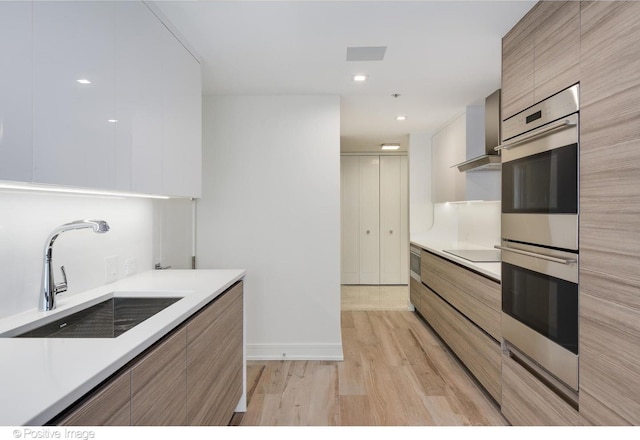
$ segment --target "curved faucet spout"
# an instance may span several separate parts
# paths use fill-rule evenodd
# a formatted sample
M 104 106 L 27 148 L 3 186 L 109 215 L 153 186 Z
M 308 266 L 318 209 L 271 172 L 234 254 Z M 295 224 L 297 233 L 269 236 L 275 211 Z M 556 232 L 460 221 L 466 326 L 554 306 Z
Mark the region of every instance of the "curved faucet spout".
M 56 295 L 67 290 L 67 282 L 66 273 L 63 266 L 62 271 L 64 280 L 60 283 L 55 283 L 52 263 L 52 251 L 54 242 L 61 233 L 70 230 L 91 228 L 96 233 L 104 233 L 108 232 L 110 228 L 107 222 L 103 220 L 78 220 L 64 224 L 58 227 L 51 232 L 45 243 L 44 259 L 44 263 L 42 279 L 42 291 L 39 309 L 45 311 L 53 310 L 56 306 Z

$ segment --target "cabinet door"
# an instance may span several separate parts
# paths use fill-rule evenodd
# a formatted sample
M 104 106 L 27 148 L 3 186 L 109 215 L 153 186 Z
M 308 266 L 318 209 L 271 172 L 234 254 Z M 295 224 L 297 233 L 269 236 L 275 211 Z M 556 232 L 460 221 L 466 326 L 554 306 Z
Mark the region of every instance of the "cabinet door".
M 463 114 L 444 127 L 432 138 L 432 183 L 434 203 L 439 203 L 465 200 L 465 192 L 466 174 L 459 172 L 457 168 L 452 166 L 466 160 L 466 114 Z
M 98 391 L 83 402 L 68 415 L 56 424 L 63 426 L 127 426 L 131 424 L 131 408 L 130 404 L 131 390 L 131 385 L 130 372 L 126 371 L 104 386 Z
M 163 164 L 163 193 L 168 195 L 197 197 L 201 196 L 202 138 L 202 92 L 200 64 L 167 29 L 163 27 L 162 34 L 163 60 L 163 77 L 162 81 L 164 93 L 163 98 L 162 152 Z
M 116 105 L 115 187 L 119 189 L 145 193 L 162 193 L 162 33 L 163 25 L 142 2 L 116 2 L 116 57 L 115 61 Z
M 380 156 L 380 163 L 380 284 L 407 284 L 408 270 L 407 262 L 408 248 L 406 207 L 407 193 L 407 165 L 406 156 Z
M 186 390 L 187 386 L 186 365 L 186 329 L 182 328 L 157 346 L 134 366 L 131 371 L 131 413 L 132 425 L 143 426 L 176 425 L 186 425 Z
M 341 284 L 359 284 L 360 280 L 359 243 L 360 237 L 360 159 L 358 156 L 341 156 L 341 257 Z
M 0 51 L 2 55 L 0 59 L 0 180 L 13 180 L 27 182 L 32 181 L 32 148 L 33 144 L 32 129 L 32 38 L 31 30 L 32 18 L 32 4 L 28 2 L 0 2 Z
M 109 122 L 115 120 L 115 2 L 33 2 L 33 37 L 34 59 L 33 82 L 33 112 L 34 130 L 33 153 L 34 158 L 33 181 L 41 183 L 50 183 L 84 187 L 113 188 L 115 184 L 115 122 Z M 91 84 L 81 84 L 77 80 L 88 80 Z
M 380 161 L 378 156 L 360 156 L 360 219 L 359 242 L 360 279 L 359 284 L 379 284 L 380 280 L 380 222 L 379 214 L 380 204 L 379 179 L 379 167 Z
M 640 105 L 640 70 L 637 65 L 640 55 L 640 2 L 590 2 L 582 4 L 580 144 L 580 313 L 579 317 L 580 339 L 580 412 L 590 422 L 599 425 L 640 425 L 640 294 L 640 276 L 638 272 L 640 257 L 640 199 L 637 192 L 640 187 Z
M 555 1 L 543 1 L 536 9 L 536 21 L 538 25 L 535 32 L 534 93 L 534 101 L 538 102 L 578 82 L 580 71 L 580 2 L 574 1 L 559 2 Z
M 536 22 L 534 12 L 536 7 L 521 19 L 503 39 L 502 43 L 501 116 L 503 120 L 517 113 L 534 104 L 534 31 Z
M 242 394 L 243 368 L 243 284 L 240 283 L 220 297 L 194 318 L 187 326 L 187 375 L 188 379 L 187 398 L 187 417 L 189 425 L 227 425 L 230 420 Z

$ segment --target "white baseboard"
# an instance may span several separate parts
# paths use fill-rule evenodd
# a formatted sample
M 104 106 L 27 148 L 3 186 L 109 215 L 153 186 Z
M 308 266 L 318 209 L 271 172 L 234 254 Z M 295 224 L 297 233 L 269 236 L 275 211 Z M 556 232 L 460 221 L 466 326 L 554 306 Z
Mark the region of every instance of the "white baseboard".
M 318 343 L 316 344 L 248 344 L 246 348 L 247 350 L 247 360 L 319 360 L 340 361 L 344 360 L 342 346 L 342 344 L 328 344 Z

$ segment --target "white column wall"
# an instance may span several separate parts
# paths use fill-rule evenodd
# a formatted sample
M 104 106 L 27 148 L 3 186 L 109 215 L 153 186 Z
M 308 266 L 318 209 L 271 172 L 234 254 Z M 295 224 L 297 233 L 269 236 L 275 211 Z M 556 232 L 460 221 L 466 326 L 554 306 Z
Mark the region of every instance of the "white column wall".
M 409 204 L 410 218 L 409 222 L 410 234 L 419 234 L 427 231 L 432 227 L 433 223 L 434 209 L 432 199 L 431 166 L 431 140 L 432 134 L 428 133 L 410 133 L 408 161 L 409 159 Z
M 339 96 L 216 96 L 205 97 L 203 107 L 203 197 L 197 201 L 196 252 L 198 268 L 244 268 L 248 271 L 245 280 L 246 336 L 248 359 L 342 359 L 340 320 L 340 201 Z

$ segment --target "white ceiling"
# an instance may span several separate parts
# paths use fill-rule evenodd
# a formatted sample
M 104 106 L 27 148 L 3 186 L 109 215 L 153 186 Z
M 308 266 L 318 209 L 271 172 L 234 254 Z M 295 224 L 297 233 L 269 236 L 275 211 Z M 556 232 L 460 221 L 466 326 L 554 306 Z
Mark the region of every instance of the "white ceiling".
M 409 132 L 433 132 L 445 123 L 463 113 L 466 105 L 482 103 L 485 97 L 500 86 L 501 54 L 501 37 L 534 5 L 536 1 L 301 1 L 172 1 L 162 0 L 154 3 L 192 47 L 202 61 L 204 94 L 211 95 L 332 94 L 341 96 L 341 147 L 343 151 L 374 151 L 382 142 L 401 142 L 405 150 Z M 367 47 L 387 46 L 384 61 L 346 61 L 347 47 Z M 368 74 L 366 83 L 354 83 L 351 76 L 356 73 Z M 407 115 L 407 121 L 399 122 L 394 118 L 399 114 Z

